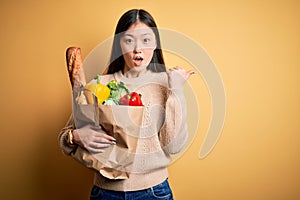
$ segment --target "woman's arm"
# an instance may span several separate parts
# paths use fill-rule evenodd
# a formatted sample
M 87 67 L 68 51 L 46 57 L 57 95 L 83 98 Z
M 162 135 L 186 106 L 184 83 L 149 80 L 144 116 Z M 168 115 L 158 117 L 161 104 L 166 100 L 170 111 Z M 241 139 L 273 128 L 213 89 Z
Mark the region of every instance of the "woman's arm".
M 73 117 L 71 116 L 66 125 L 61 131 L 58 137 L 60 145 L 64 154 L 66 155 L 70 155 L 75 152 L 78 146 L 79 146 L 91 152 L 96 153 L 100 153 L 104 152 L 104 149 L 110 146 L 115 144 L 115 138 L 112 137 L 105 133 L 100 127 L 96 127 L 92 125 L 88 124 L 87 125 L 80 128 L 81 129 L 76 129 Z M 72 142 L 67 138 L 71 135 L 70 134 L 72 135 Z
M 167 72 L 168 75 L 169 85 L 168 97 L 166 102 L 165 113 L 165 122 L 163 128 L 161 129 L 159 137 L 164 150 L 171 154 L 175 154 L 180 152 L 186 144 L 188 139 L 188 130 L 186 121 L 187 113 L 186 102 L 183 89 L 183 84 L 187 81 L 190 76 L 196 72 L 194 70 L 186 71 L 180 67 L 175 67 Z
M 72 144 L 68 142 L 68 136 L 69 132 L 74 130 L 75 128 L 73 117 L 71 116 L 67 122 L 67 123 L 63 129 L 60 132 L 58 136 L 58 138 L 59 144 L 61 148 L 63 153 L 66 155 L 71 155 L 71 153 L 76 151 L 78 145 L 76 143 Z

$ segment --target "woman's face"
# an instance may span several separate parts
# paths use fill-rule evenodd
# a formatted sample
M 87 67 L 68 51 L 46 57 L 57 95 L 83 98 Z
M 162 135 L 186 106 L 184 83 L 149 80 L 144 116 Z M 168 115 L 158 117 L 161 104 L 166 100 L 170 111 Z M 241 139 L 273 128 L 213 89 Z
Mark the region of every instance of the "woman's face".
M 122 51 L 123 56 L 125 61 L 124 72 L 126 72 L 134 68 L 138 70 L 144 68 L 148 66 L 153 56 L 154 51 L 156 47 L 156 40 L 155 35 L 151 28 L 145 24 L 141 22 L 137 22 L 129 27 L 128 29 L 120 39 L 120 43 Z

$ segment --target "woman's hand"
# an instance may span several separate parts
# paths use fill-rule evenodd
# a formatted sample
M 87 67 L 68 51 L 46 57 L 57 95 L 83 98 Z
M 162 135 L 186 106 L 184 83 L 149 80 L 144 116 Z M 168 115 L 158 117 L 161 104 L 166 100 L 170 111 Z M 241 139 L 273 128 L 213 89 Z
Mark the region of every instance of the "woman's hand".
M 79 129 L 75 129 L 73 132 L 74 140 L 75 143 L 93 153 L 102 153 L 106 150 L 104 149 L 109 147 L 112 145 L 116 144 L 115 139 L 107 134 L 100 128 L 102 127 L 98 127 L 91 125 L 87 125 Z
M 172 89 L 177 89 L 182 87 L 183 85 L 188 79 L 191 75 L 196 73 L 196 71 L 195 70 L 191 70 L 187 71 L 181 67 L 177 66 L 173 68 L 168 70 L 167 72 L 169 80 L 169 87 Z

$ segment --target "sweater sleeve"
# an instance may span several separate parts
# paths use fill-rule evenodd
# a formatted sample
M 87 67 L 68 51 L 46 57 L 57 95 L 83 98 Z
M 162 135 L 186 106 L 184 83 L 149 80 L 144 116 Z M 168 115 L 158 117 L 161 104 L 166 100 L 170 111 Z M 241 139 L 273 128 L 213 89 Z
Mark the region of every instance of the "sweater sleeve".
M 73 117 L 71 116 L 68 121 L 65 127 L 63 128 L 62 129 L 59 134 L 58 137 L 59 144 L 62 150 L 63 154 L 67 155 L 71 155 L 71 153 L 75 152 L 78 146 L 79 145 L 74 144 L 72 145 L 68 143 L 67 139 L 67 135 L 70 130 L 74 130 L 75 128 Z
M 188 132 L 186 120 L 187 112 L 186 103 L 184 93 L 182 88 L 178 89 L 169 89 L 167 93 L 168 93 L 166 102 L 165 113 L 165 121 L 159 135 L 161 145 L 164 150 L 170 154 L 175 154 L 180 152 L 185 146 L 187 142 L 188 138 Z

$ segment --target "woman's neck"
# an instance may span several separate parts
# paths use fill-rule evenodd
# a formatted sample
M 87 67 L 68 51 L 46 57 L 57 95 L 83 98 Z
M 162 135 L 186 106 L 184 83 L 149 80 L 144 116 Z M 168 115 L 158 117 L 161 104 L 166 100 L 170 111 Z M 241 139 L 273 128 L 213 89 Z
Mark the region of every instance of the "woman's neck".
M 147 71 L 147 66 L 142 66 L 131 68 L 129 68 L 125 66 L 124 68 L 123 75 L 128 78 L 134 78 L 139 77 L 139 76 Z

